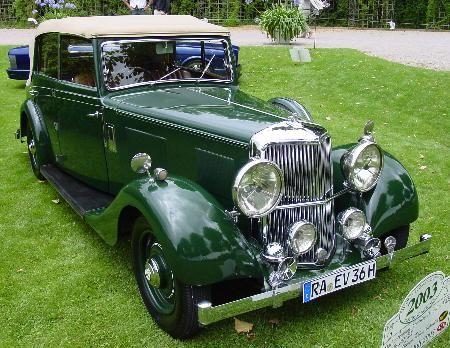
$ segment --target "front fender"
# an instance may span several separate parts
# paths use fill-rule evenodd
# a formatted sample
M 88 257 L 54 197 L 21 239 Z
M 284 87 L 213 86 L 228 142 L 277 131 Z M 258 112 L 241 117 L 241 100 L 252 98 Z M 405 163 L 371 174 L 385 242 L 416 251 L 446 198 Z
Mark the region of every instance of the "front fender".
M 372 228 L 373 235 L 378 237 L 396 228 L 407 225 L 415 221 L 418 217 L 418 198 L 415 186 L 408 172 L 401 164 L 401 163 L 388 153 L 384 152 L 384 166 L 377 184 L 374 189 L 362 194 L 355 192 L 350 192 L 343 195 L 336 199 L 336 214 L 351 206 L 356 207 L 365 212 L 368 222 Z M 332 155 L 334 175 L 334 191 L 337 192 L 343 189 L 344 178 L 341 166 L 341 158 L 354 144 L 342 146 L 334 149 Z
M 52 162 L 53 155 L 51 148 L 50 139 L 39 109 L 37 105 L 30 99 L 28 99 L 22 104 L 20 114 L 20 129 L 22 137 L 26 134 L 27 123 L 30 126 L 33 133 L 36 144 L 36 149 L 38 165 L 42 165 L 47 164 Z
M 118 238 L 118 221 L 120 213 L 124 207 L 133 206 L 143 214 L 151 225 L 155 237 L 162 246 L 169 265 L 178 279 L 185 284 L 198 285 L 212 284 L 227 279 L 243 277 L 260 277 L 262 272 L 256 258 L 247 242 L 237 227 L 214 197 L 197 184 L 181 178 L 171 177 L 164 181 L 149 182 L 148 178 L 135 180 L 122 189 L 116 198 L 106 210 L 86 213 L 85 220 L 110 244 L 115 244 Z

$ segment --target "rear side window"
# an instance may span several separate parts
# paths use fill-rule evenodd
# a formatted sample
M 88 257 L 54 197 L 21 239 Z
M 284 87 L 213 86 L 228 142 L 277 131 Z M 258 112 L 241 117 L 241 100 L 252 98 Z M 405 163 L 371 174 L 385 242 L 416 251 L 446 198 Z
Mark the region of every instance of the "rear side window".
M 48 33 L 40 36 L 38 43 L 38 49 L 37 70 L 41 73 L 51 77 L 58 78 L 58 33 Z
M 74 36 L 69 36 L 61 36 L 60 40 L 60 58 L 61 64 L 60 79 L 74 83 L 91 87 L 95 87 L 95 74 L 93 54 L 93 48 L 91 40 L 86 39 Z

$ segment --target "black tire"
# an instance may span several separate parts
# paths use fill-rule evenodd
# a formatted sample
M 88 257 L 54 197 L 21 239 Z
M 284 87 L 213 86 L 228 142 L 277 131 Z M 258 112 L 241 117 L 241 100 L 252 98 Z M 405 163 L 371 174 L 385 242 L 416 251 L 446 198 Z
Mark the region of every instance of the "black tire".
M 152 234 L 151 228 L 145 217 L 139 216 L 135 221 L 132 230 L 131 246 L 133 266 L 136 279 L 141 296 L 146 307 L 150 314 L 161 328 L 175 338 L 180 339 L 191 337 L 199 331 L 198 315 L 197 304 L 204 300 L 210 300 L 210 288 L 202 286 L 192 286 L 183 284 L 174 278 L 173 274 L 165 261 L 164 251 Z M 152 286 L 146 276 L 146 263 L 157 262 L 161 281 L 159 288 Z
M 27 149 L 30 161 L 30 164 L 33 172 L 37 179 L 41 180 L 45 180 L 40 171 L 40 168 L 38 156 L 36 142 L 35 137 L 32 130 L 30 125 L 28 123 L 26 135 L 27 143 Z
M 381 251 L 382 255 L 388 254 L 387 253 L 387 251 L 384 245 L 384 243 L 385 239 L 389 236 L 393 236 L 396 240 L 396 245 L 394 249 L 396 251 L 406 247 L 408 241 L 409 235 L 410 225 L 405 225 L 407 226 L 402 226 L 391 231 L 387 233 L 380 237 L 380 239 L 382 243 Z

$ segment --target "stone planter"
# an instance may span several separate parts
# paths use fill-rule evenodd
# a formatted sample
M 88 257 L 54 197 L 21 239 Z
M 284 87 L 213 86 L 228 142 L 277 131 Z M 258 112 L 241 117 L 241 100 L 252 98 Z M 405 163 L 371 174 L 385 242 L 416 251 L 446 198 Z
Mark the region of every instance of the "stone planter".
M 280 44 L 289 45 L 292 40 L 292 39 L 287 40 L 277 31 L 274 32 L 274 37 L 271 38 L 276 42 L 274 43 Z

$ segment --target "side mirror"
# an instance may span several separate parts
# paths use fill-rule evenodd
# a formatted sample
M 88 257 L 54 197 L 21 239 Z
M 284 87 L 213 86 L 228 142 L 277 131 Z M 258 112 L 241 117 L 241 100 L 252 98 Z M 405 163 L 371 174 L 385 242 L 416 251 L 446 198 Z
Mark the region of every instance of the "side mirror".
M 151 159 L 151 158 L 148 154 L 144 153 L 136 153 L 131 160 L 131 167 L 134 172 L 141 174 L 145 173 L 149 173 L 152 164 Z

